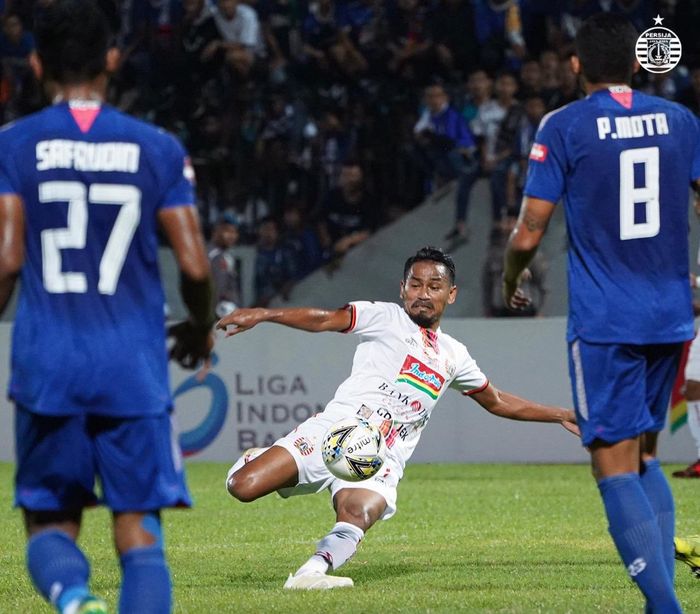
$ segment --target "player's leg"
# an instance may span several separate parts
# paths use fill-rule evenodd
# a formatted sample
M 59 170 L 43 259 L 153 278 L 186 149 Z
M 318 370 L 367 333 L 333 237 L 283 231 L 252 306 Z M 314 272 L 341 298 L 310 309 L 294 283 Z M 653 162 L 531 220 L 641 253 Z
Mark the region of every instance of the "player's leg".
M 316 493 L 327 488 L 333 478 L 324 465 L 321 454 L 321 445 L 328 428 L 341 417 L 336 413 L 325 411 L 308 418 L 291 432 L 278 440 L 268 449 L 247 451 L 229 471 L 227 482 L 227 491 L 241 502 L 251 502 L 276 490 L 283 497 Z
M 696 336 L 692 341 L 685 366 L 685 391 L 684 395 L 686 400 L 688 413 L 688 426 L 697 450 L 697 459 L 685 468 L 672 473 L 674 478 L 700 478 L 700 337 Z
M 169 414 L 137 417 L 127 419 L 92 416 L 91 421 L 97 470 L 101 478 L 105 503 L 113 512 L 114 538 L 122 570 L 119 610 L 122 614 L 158 614 L 171 612 L 171 580 L 165 554 L 159 510 L 168 507 L 189 507 L 191 503 L 185 482 L 181 456 L 174 427 Z
M 366 531 L 380 519 L 389 519 L 396 511 L 397 487 L 403 470 L 388 458 L 380 473 L 365 481 L 352 483 L 335 480 L 331 483 L 330 488 L 336 513 L 336 523 L 328 534 L 318 542 L 315 553 L 287 581 L 285 588 L 325 589 L 353 585 L 351 579 L 325 575 L 328 571 L 337 569 L 353 556 Z
M 158 510 L 151 512 L 114 512 L 113 517 L 114 541 L 120 560 L 122 571 L 122 581 L 119 605 L 119 612 L 123 614 L 168 614 L 171 610 L 171 583 L 169 569 L 165 559 L 160 514 Z
M 582 433 L 582 443 L 590 448 L 593 472 L 598 485 L 608 521 L 608 529 L 628 573 L 646 597 L 648 609 L 653 612 L 681 612 L 664 557 L 663 540 L 654 511 L 643 488 L 639 473 L 640 453 L 640 434 L 652 429 L 655 424 L 648 409 L 646 392 L 647 358 L 643 350 L 633 346 L 590 344 L 577 339 L 570 346 L 570 367 L 577 416 Z
M 250 502 L 279 489 L 293 487 L 298 483 L 298 470 L 296 461 L 290 452 L 282 446 L 274 445 L 258 455 L 245 453 L 232 468 L 227 479 L 227 489 L 230 495 L 242 502 Z
M 594 474 L 596 478 L 608 521 L 608 529 L 628 573 L 646 597 L 648 610 L 652 612 L 682 612 L 675 596 L 672 579 L 669 573 L 664 547 L 664 540 L 656 516 L 642 485 L 638 470 L 640 448 L 638 440 L 625 440 L 611 445 L 598 441 L 590 447 Z
M 678 368 L 683 349 L 683 344 L 650 345 L 647 350 L 647 383 L 646 387 L 647 405 L 654 424 L 641 438 L 641 453 L 640 472 L 641 484 L 653 510 L 661 533 L 663 552 L 667 570 L 672 582 L 675 574 L 674 549 L 675 507 L 670 486 L 661 468 L 657 455 L 658 433 L 663 430 L 666 420 L 672 389 L 677 376 Z
M 58 417 L 37 415 L 18 406 L 15 421 L 17 463 L 15 503 L 23 509 L 28 538 L 26 556 L 28 572 L 37 590 L 61 612 L 92 611 L 106 611 L 104 603 L 91 595 L 88 587 L 90 572 L 89 563 L 76 543 L 79 532 L 83 506 L 96 502 L 92 489 L 94 482 L 90 445 L 84 429 L 84 420 L 80 417 Z
M 700 478 L 700 380 L 690 379 L 686 379 L 685 395 L 687 406 L 687 421 L 689 429 L 697 450 L 697 459 L 686 468 L 672 473 L 673 477 L 688 478 Z
M 328 571 L 338 569 L 354 555 L 367 530 L 382 517 L 387 507 L 387 503 L 383 496 L 371 490 L 360 488 L 347 488 L 337 491 L 333 500 L 336 511 L 336 522 L 328 534 L 318 542 L 315 553 L 287 580 L 284 587 L 290 589 L 328 589 L 354 586 L 351 578 L 326 575 Z
M 687 404 L 687 421 L 690 432 L 697 449 L 697 459 L 684 469 L 672 473 L 673 477 L 682 478 L 700 478 L 700 337 L 696 336 L 690 346 L 685 369 L 685 396 Z

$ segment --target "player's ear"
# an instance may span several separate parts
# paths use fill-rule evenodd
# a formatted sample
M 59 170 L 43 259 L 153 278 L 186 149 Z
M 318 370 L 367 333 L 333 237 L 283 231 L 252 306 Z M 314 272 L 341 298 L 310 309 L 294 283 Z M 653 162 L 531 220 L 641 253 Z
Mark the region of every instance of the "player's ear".
M 636 74 L 640 69 L 640 64 L 635 58 L 633 66 L 633 74 Z
M 403 279 L 400 283 L 400 297 L 403 301 L 405 298 L 405 293 L 404 288 L 405 288 L 404 284 L 404 280 Z
M 120 64 L 121 58 L 121 53 L 119 49 L 115 46 L 109 48 L 106 55 L 106 70 L 107 74 L 111 75 L 117 72 Z
M 457 298 L 458 290 L 456 285 L 453 285 L 450 290 L 448 295 L 447 304 L 453 304 Z

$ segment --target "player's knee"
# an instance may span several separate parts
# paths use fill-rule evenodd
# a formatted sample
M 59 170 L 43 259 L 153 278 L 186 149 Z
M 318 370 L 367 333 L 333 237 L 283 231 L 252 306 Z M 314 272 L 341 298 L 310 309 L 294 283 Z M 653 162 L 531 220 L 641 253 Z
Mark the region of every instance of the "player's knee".
M 373 516 L 371 507 L 360 501 L 349 501 L 340 505 L 337 511 L 337 520 L 350 523 L 366 531 L 373 523 Z
M 227 489 L 230 495 L 239 501 L 244 503 L 251 502 L 259 498 L 259 490 L 255 475 L 244 471 L 237 471 L 227 478 Z
M 159 513 L 156 511 L 147 513 L 120 513 L 115 515 L 115 524 L 114 531 L 116 548 L 120 555 L 124 554 L 134 549 L 156 547 L 162 549 L 163 540 L 161 523 Z

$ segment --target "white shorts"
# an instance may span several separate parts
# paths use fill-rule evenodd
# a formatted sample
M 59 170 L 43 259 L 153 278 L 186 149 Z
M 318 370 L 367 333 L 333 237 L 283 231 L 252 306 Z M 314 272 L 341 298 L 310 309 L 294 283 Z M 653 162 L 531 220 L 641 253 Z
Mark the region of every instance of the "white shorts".
M 685 379 L 700 382 L 700 334 L 692 340 L 685 368 Z
M 286 449 L 293 457 L 297 465 L 299 482 L 296 486 L 278 490 L 279 494 L 284 497 L 316 493 L 328 488 L 333 498 L 338 491 L 348 488 L 360 488 L 370 490 L 381 495 L 386 500 L 386 508 L 380 519 L 386 520 L 396 513 L 397 487 L 404 470 L 397 461 L 388 455 L 378 474 L 371 478 L 357 482 L 349 482 L 337 478 L 330 473 L 323 462 L 321 451 L 323 440 L 330 426 L 343 417 L 334 412 L 326 411 L 313 416 L 301 424 L 292 432 L 276 441 L 273 445 Z

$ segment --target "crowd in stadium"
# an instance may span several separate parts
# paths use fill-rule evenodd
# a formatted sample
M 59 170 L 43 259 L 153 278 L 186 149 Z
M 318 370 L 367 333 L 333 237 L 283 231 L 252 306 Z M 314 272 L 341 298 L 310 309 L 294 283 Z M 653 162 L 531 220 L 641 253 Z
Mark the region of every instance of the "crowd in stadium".
M 121 0 L 120 67 L 112 79 L 110 99 L 117 107 L 176 133 L 186 144 L 197 174 L 199 207 L 207 235 L 213 236 L 216 255 L 236 244 L 257 245 L 257 304 L 266 304 L 274 295 L 286 295 L 292 284 L 320 266 L 336 267 L 344 254 L 380 227 L 421 202 L 429 193 L 456 185 L 456 208 L 443 214 L 456 220 L 446 240 L 456 243 L 469 240 L 468 207 L 490 207 L 496 235 L 510 227 L 519 207 L 526 163 L 537 125 L 545 113 L 582 96 L 569 62 L 574 32 L 583 19 L 602 10 L 625 14 L 640 32 L 650 27 L 657 12 L 683 41 L 683 66 L 663 75 L 638 74 L 636 88 L 679 101 L 700 113 L 700 39 L 688 29 L 700 16 L 700 1 L 594 0 Z M 45 0 L 5 0 L 0 49 L 2 60 L 0 107 L 5 123 L 46 104 L 36 78 L 32 22 Z M 471 188 L 480 177 L 489 180 L 491 203 L 470 203 Z

